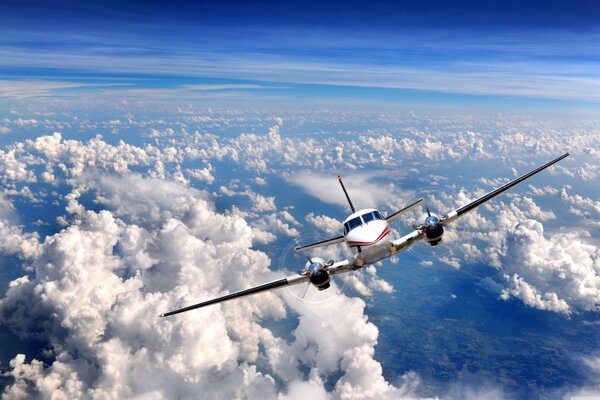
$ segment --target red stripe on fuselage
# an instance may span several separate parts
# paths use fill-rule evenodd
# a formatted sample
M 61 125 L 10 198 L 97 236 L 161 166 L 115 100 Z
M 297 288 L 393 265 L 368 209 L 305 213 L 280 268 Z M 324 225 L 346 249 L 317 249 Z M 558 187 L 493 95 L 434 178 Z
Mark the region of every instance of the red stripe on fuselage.
M 377 238 L 375 241 L 371 242 L 361 242 L 351 241 L 347 242 L 348 245 L 352 247 L 361 246 L 365 246 L 372 245 L 378 242 L 389 233 L 390 229 L 388 225 L 383 231 Z

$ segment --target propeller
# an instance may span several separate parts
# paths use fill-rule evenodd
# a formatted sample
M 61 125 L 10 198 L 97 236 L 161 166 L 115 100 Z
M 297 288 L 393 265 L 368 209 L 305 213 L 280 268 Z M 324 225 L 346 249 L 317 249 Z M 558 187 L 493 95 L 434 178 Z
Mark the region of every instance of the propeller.
M 302 294 L 299 299 L 302 301 L 303 301 L 307 293 L 309 288 L 310 288 L 311 283 L 312 282 L 308 281 Z
M 413 226 L 413 228 L 422 232 L 425 236 L 425 240 L 433 246 L 437 245 L 441 241 L 444 231 L 443 225 L 444 225 L 445 218 L 439 218 L 436 214 L 432 214 L 430 210 L 426 204 L 425 208 L 427 213 L 427 216 L 422 224 Z
M 319 291 L 324 290 L 330 287 L 330 277 L 327 269 L 334 263 L 334 259 L 327 262 L 319 257 L 311 257 L 307 256 L 307 262 L 304 269 L 298 272 L 300 275 L 304 275 L 309 277 L 308 283 L 300 299 L 303 300 L 311 284 L 317 287 Z

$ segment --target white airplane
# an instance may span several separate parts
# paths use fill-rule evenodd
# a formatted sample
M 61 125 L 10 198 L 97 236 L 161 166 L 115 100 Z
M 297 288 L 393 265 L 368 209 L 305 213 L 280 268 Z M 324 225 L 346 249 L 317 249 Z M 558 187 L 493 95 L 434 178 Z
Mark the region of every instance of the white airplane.
M 329 289 L 331 276 L 359 269 L 394 255 L 422 239 L 433 246 L 439 244 L 444 234 L 444 227 L 493 198 L 550 166 L 567 157 L 570 153 L 566 153 L 561 156 L 480 197 L 475 200 L 440 217 L 431 213 L 426 206 L 427 215 L 421 225 L 415 226 L 413 231 L 393 241 L 389 235 L 391 221 L 423 202 L 422 198 L 385 218 L 377 209 L 356 210 L 340 177 L 338 178 L 353 213 L 345 219 L 343 234 L 334 238 L 294 248 L 300 252 L 344 242 L 354 251 L 354 255 L 348 259 L 336 262 L 334 260 L 326 261 L 317 257 L 309 257 L 304 269 L 294 275 L 209 300 L 162 314 L 159 317 L 165 317 L 233 299 L 300 283 L 309 282 L 320 290 Z

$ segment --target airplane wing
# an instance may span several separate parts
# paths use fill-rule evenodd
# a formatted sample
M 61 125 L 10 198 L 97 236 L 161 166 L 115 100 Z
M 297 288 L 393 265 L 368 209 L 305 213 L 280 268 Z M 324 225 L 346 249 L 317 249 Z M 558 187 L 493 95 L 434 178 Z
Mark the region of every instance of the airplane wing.
M 439 225 L 446 225 L 456 220 L 467 213 L 475 209 L 490 200 L 536 174 L 569 156 L 569 153 L 566 153 L 561 156 L 529 172 L 490 192 L 467 204 L 448 213 L 439 220 Z M 427 226 L 421 224 L 421 226 L 404 236 L 392 242 L 392 246 L 391 255 L 392 255 L 404 250 L 425 237 Z
M 475 209 L 495 197 L 536 174 L 549 167 L 570 155 L 568 152 L 559 157 L 529 172 L 490 192 L 467 204 L 450 212 L 443 217 L 440 222 L 444 225 L 454 221 L 469 212 Z
M 390 215 L 386 217 L 387 222 L 389 223 L 401 216 L 403 214 L 410 210 L 418 205 L 423 202 L 424 198 L 421 198 L 416 201 L 400 210 L 395 212 Z
M 294 275 L 250 288 L 235 292 L 196 304 L 167 312 L 159 315 L 161 317 L 165 317 L 218 303 L 246 296 L 255 294 L 280 288 L 286 286 L 296 285 L 310 280 L 310 274 L 305 274 L 299 273 Z M 322 270 L 326 271 L 331 276 L 352 270 L 354 266 L 353 261 L 347 260 L 343 260 L 323 267 Z
M 292 276 L 273 281 L 251 288 L 232 293 L 206 301 L 172 311 L 160 314 L 160 317 L 165 317 L 203 307 L 237 298 L 246 296 L 287 286 L 295 285 L 309 280 L 310 279 L 308 275 L 297 274 Z
M 298 246 L 293 249 L 297 252 L 300 252 L 320 247 L 327 246 L 343 242 L 344 241 L 344 237 L 345 236 L 342 235 L 329 239 L 317 242 L 302 246 Z

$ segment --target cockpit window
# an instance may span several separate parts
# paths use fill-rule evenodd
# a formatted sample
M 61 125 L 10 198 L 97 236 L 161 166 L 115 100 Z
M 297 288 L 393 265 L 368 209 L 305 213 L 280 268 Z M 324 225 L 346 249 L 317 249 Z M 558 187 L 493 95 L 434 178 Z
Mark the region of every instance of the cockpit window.
M 347 233 L 353 229 L 363 224 L 362 223 L 360 216 L 358 216 L 348 221 L 344 224 L 345 232 Z
M 382 220 L 384 219 L 379 211 L 372 211 L 356 217 L 348 221 L 344 225 L 344 233 L 346 234 L 355 228 L 363 224 L 363 223 L 367 223 L 374 220 Z M 362 216 L 362 220 L 361 219 Z
M 367 213 L 362 216 L 365 223 L 367 223 L 374 220 L 382 220 L 383 218 L 379 212 L 380 211 L 374 211 Z

